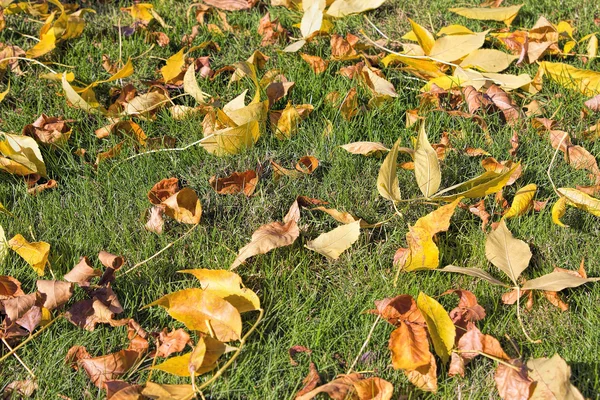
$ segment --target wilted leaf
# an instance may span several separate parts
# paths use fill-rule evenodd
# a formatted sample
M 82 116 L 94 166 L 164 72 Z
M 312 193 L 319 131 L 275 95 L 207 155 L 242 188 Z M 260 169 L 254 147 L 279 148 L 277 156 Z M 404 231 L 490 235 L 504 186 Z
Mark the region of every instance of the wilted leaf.
M 344 145 L 339 146 L 350 153 L 354 154 L 358 154 L 366 156 L 380 156 L 390 151 L 391 150 L 387 148 L 382 144 L 378 142 L 355 142 Z
M 428 141 L 427 134 L 425 130 L 425 123 L 423 122 L 420 127 L 414 154 L 414 159 L 415 175 L 419 188 L 425 197 L 428 198 L 438 191 L 441 181 L 441 172 L 436 152 Z
M 168 294 L 144 307 L 145 308 L 157 305 L 164 307 L 172 317 L 185 324 L 188 329 L 193 330 L 197 330 L 214 336 L 218 341 L 227 342 L 233 340 L 238 340 L 241 336 L 241 332 L 242 326 L 240 314 L 235 307 L 215 294 L 196 288 L 191 288 L 178 291 Z
M 150 399 L 157 400 L 190 400 L 196 397 L 196 393 L 194 387 L 191 385 L 186 385 L 182 384 L 180 385 L 158 384 L 151 382 L 147 382 L 142 392 L 142 395 Z
M 556 271 L 541 277 L 526 281 L 522 288 L 525 290 L 533 290 L 533 289 L 557 292 L 567 288 L 571 288 L 580 286 L 586 283 L 599 281 L 600 278 L 586 278 L 567 272 Z
M 431 357 L 433 357 L 429 349 L 429 341 L 426 327 L 418 323 L 413 323 L 400 321 L 398 327 L 391 333 L 389 341 L 389 346 L 392 356 L 392 364 L 395 369 L 413 370 L 423 366 L 429 366 Z
M 529 376 L 535 383 L 532 388 L 529 400 L 561 399 L 568 400 L 583 400 L 584 398 L 577 388 L 570 383 L 571 373 L 570 367 L 557 353 L 551 358 L 546 358 L 528 359 L 527 366 L 529 370 Z
M 487 259 L 493 264 L 507 275 L 515 285 L 518 285 L 517 280 L 521 274 L 527 267 L 532 256 L 530 249 L 528 244 L 518 239 L 515 239 L 512 234 L 508 229 L 504 220 L 502 220 L 496 229 L 489 234 L 486 240 L 485 249 Z
M 538 75 L 547 76 L 565 88 L 578 91 L 587 96 L 592 96 L 600 94 L 600 73 L 592 70 L 587 70 L 579 69 L 570 65 L 562 63 L 554 63 L 545 61 L 540 63 Z
M 579 190 L 571 188 L 559 188 L 558 191 L 561 196 L 557 202 L 554 205 L 552 209 L 552 218 L 555 223 L 561 226 L 566 226 L 559 221 L 566 211 L 566 204 L 583 210 L 593 215 L 600 217 L 600 199 L 594 198 Z
M 469 19 L 502 21 L 508 26 L 510 26 L 512 22 L 517 15 L 520 9 L 524 5 L 518 5 L 507 7 L 486 8 L 482 7 L 472 8 L 451 8 L 448 10 Z
M 441 358 L 445 364 L 448 360 L 453 348 L 456 334 L 454 324 L 443 307 L 437 301 L 421 292 L 417 299 L 417 305 L 424 317 L 437 355 Z
M 381 6 L 387 0 L 373 0 L 369 1 L 359 0 L 334 0 L 331 5 L 327 11 L 327 15 L 336 18 L 341 18 L 353 14 L 362 13 L 366 11 L 375 9 Z
M 186 72 L 183 79 L 183 86 L 184 92 L 189 94 L 200 104 L 206 103 L 206 98 L 210 96 L 210 95 L 202 91 L 199 86 L 196 79 L 195 70 L 195 63 L 191 63 Z
M 151 368 L 179 376 L 189 377 L 191 373 L 191 369 L 194 355 L 198 350 L 202 350 L 203 355 L 197 364 L 193 366 L 194 374 L 197 376 L 210 371 L 217 367 L 217 362 L 221 355 L 225 352 L 226 346 L 219 341 L 208 337 L 201 337 L 194 351 L 180 356 L 172 357 L 160 364 Z
M 79 261 L 71 271 L 64 275 L 64 279 L 69 282 L 77 283 L 81 286 L 89 285 L 91 278 L 102 275 L 101 271 L 90 266 L 89 261 L 87 257 L 81 257 Z
M 386 199 L 396 202 L 401 201 L 401 196 L 399 186 L 399 182 L 397 174 L 397 161 L 399 141 L 397 141 L 387 155 L 380 168 L 377 180 L 377 188 L 380 195 Z
M 503 172 L 489 171 L 475 178 L 457 185 L 442 190 L 432 197 L 432 200 L 453 201 L 459 197 L 474 198 L 484 197 L 499 191 L 504 187 L 511 178 L 512 174 L 520 168 L 520 164 L 516 164 L 509 168 L 505 168 Z M 457 191 L 457 194 L 452 195 L 440 196 L 450 191 Z
M 498 364 L 494 378 L 500 397 L 504 400 L 526 400 L 530 398 L 530 389 L 533 382 L 527 373 L 527 368 L 518 360 L 514 360 L 510 364 L 517 366 L 518 370 L 509 367 L 504 364 Z
M 27 380 L 13 381 L 7 385 L 4 389 L 4 394 L 7 399 L 12 398 L 28 398 L 32 396 L 34 392 L 38 389 L 38 384 L 33 380 Z
M 25 295 L 21 288 L 21 283 L 16 279 L 10 276 L 0 275 L 0 301 L 7 298 L 23 296 Z
M 414 370 L 405 370 L 404 372 L 409 381 L 420 389 L 427 392 L 437 392 L 437 367 L 435 358 L 432 355 L 429 365 L 423 366 L 418 368 Z
M 36 285 L 43 301 L 43 306 L 49 310 L 52 310 L 61 306 L 69 300 L 73 293 L 73 284 L 68 282 L 60 281 L 37 280 Z
M 312 174 L 316 169 L 319 165 L 319 160 L 312 156 L 304 156 L 300 158 L 295 167 L 297 171 L 301 172 L 305 174 Z
M 0 169 L 10 173 L 21 175 L 27 175 L 37 173 L 43 177 L 46 177 L 46 169 L 42 155 L 38 146 L 33 138 L 26 136 L 7 134 L 0 131 Z
M 248 170 L 244 172 L 235 172 L 227 177 L 218 179 L 215 175 L 209 179 L 209 183 L 218 194 L 234 194 L 242 192 L 247 196 L 251 196 L 254 192 L 259 179 L 259 178 L 255 170 Z
M 264 254 L 276 248 L 292 245 L 299 235 L 299 229 L 296 220 L 292 219 L 281 222 L 273 222 L 259 227 L 253 234 L 250 242 L 245 246 L 240 249 L 236 258 L 229 269 L 234 269 L 243 263 L 246 259 L 259 254 Z
M 477 49 L 469 54 L 461 61 L 460 66 L 464 68 L 474 68 L 484 72 L 500 72 L 508 68 L 512 62 L 519 57 L 494 49 Z
M 303 60 L 307 62 L 315 74 L 320 74 L 326 71 L 329 61 L 324 60 L 320 57 L 302 53 L 300 53 Z
M 78 346 L 74 346 L 68 352 L 66 361 L 84 369 L 93 384 L 102 389 L 106 381 L 114 380 L 123 375 L 135 364 L 139 356 L 138 351 L 128 350 L 122 350 L 118 352 L 94 358 L 91 358 L 85 349 Z
M 212 293 L 222 298 L 230 303 L 241 313 L 260 309 L 260 301 L 257 295 L 251 290 L 242 286 L 242 281 L 239 275 L 229 271 L 223 270 L 195 269 L 177 271 L 179 272 L 193 275 L 199 280 L 202 287 L 206 292 Z
M 316 388 L 317 386 L 321 384 L 321 380 L 317 369 L 314 363 L 310 361 L 309 368 L 309 372 L 307 376 L 303 380 L 303 386 L 296 394 L 295 398 L 298 398 L 305 394 L 310 392 Z
M 172 218 L 180 222 L 188 224 L 198 224 L 200 221 L 202 213 L 202 207 L 195 191 L 189 188 L 184 188 L 168 198 L 162 201 L 161 205 L 165 206 L 165 213 Z
M 145 114 L 150 112 L 165 104 L 168 100 L 167 96 L 159 91 L 148 92 L 148 93 L 137 96 L 127 103 L 125 105 L 123 113 L 127 115 L 134 115 Z
M 409 230 L 406 235 L 409 251 L 406 255 L 403 263 L 399 263 L 398 267 L 404 271 L 411 271 L 437 268 L 439 264 L 439 249 L 433 240 L 433 236 L 438 233 L 445 231 L 449 228 L 451 218 L 454 213 L 456 207 L 461 200 L 459 197 L 453 202 L 443 206 L 425 216 L 418 219 L 414 226 L 409 226 Z
M 50 249 L 50 245 L 45 242 L 37 242 L 29 243 L 22 235 L 18 234 L 8 241 L 8 245 L 28 263 L 40 276 L 44 275 L 45 267 L 48 261 L 48 257 Z
M 304 246 L 309 249 L 317 252 L 331 259 L 337 260 L 342 252 L 350 248 L 352 244 L 358 240 L 360 233 L 360 220 L 352 223 L 340 226 L 326 233 L 321 234 L 320 236 L 309 242 Z
M 165 327 L 160 333 L 158 337 L 158 344 L 156 352 L 156 357 L 167 357 L 172 354 L 184 350 L 188 343 L 190 343 L 190 337 L 188 333 L 184 330 L 180 328 L 178 329 L 174 329 L 169 333 Z
M 537 184 L 528 184 L 522 188 L 517 191 L 514 198 L 510 208 L 504 215 L 503 218 L 507 219 L 522 215 L 530 209 L 532 208 L 533 202 L 533 198 L 537 190 Z

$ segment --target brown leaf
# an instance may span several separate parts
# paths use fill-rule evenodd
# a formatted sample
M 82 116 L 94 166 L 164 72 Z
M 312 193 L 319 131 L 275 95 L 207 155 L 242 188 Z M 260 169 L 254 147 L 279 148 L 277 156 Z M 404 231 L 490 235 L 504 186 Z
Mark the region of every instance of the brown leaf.
M 158 339 L 159 344 L 157 350 L 156 356 L 165 358 L 174 353 L 184 350 L 187 344 L 190 343 L 190 337 L 188 333 L 184 330 L 180 328 L 174 329 L 169 333 L 165 327 L 160 333 Z
M 33 293 L 25 295 L 2 300 L 0 302 L 3 308 L 3 313 L 6 314 L 7 322 L 10 323 L 14 323 L 26 314 L 36 303 L 38 299 L 38 293 Z
M 563 301 L 560 297 L 558 293 L 558 292 L 547 291 L 543 291 L 543 293 L 547 300 L 553 305 L 558 308 L 562 311 L 567 311 L 569 307 L 568 304 Z
M 141 392 L 143 387 L 140 385 L 134 385 L 124 381 L 118 380 L 105 381 L 104 386 L 107 392 L 107 400 L 136 400 L 141 399 Z
M 458 290 L 448 290 L 441 295 L 444 295 L 453 293 L 459 296 L 459 302 L 458 306 L 448 313 L 455 324 L 465 327 L 468 322 L 475 322 L 483 319 L 486 314 L 484 308 L 478 304 L 476 296 L 471 291 L 456 289 Z
M 492 84 L 487 90 L 486 93 L 495 106 L 502 112 L 505 121 L 510 125 L 514 125 L 521 117 L 521 111 L 511 98 L 506 92 L 496 85 Z
M 0 275 L 0 300 L 15 297 L 21 296 L 25 295 L 21 288 L 21 283 L 16 279 L 10 276 Z
M 469 109 L 469 113 L 473 114 L 482 107 L 486 108 L 492 105 L 492 101 L 488 97 L 482 93 L 478 91 L 474 87 L 469 85 L 462 89 L 465 100 Z
M 303 353 L 312 354 L 312 351 L 306 347 L 298 345 L 296 345 L 291 347 L 288 351 L 290 359 L 290 364 L 294 366 L 298 366 L 298 362 L 295 359 L 295 355 L 298 353 Z
M 305 62 L 307 62 L 315 74 L 320 74 L 326 71 L 327 67 L 328 67 L 329 61 L 324 60 L 320 57 L 307 54 L 301 52 L 300 55 Z
M 348 375 L 341 375 L 332 381 L 318 387 L 300 396 L 296 396 L 296 400 L 310 400 L 320 393 L 326 393 L 330 398 L 335 400 L 354 399 L 354 400 L 358 399 L 353 383 L 363 378 L 359 373 L 353 373 Z
M 22 398 L 27 398 L 32 396 L 35 391 L 39 388 L 37 384 L 34 380 L 26 379 L 28 380 L 13 381 L 7 385 L 4 389 L 3 395 L 3 399 Z
M 347 94 L 340 107 L 340 111 L 345 120 L 349 120 L 358 114 L 359 110 L 358 104 L 357 93 L 356 88 L 352 88 Z
M 277 19 L 271 20 L 269 12 L 268 12 L 260 19 L 258 29 L 258 34 L 262 36 L 261 46 L 267 46 L 275 44 L 284 40 L 287 36 L 287 32 L 282 26 Z
M 407 322 L 425 325 L 425 320 L 417 306 L 416 301 L 409 295 L 400 295 L 393 298 L 386 298 L 379 301 L 375 301 L 376 309 L 367 311 L 372 314 L 377 314 L 394 326 L 399 326 L 401 322 Z
M 39 306 L 35 305 L 28 310 L 25 314 L 15 321 L 17 325 L 21 326 L 31 333 L 34 331 L 37 326 L 41 323 L 42 319 L 42 312 Z
M 269 83 L 265 90 L 267 97 L 269 100 L 269 105 L 270 107 L 279 100 L 283 98 L 288 95 L 289 91 L 295 86 L 295 82 L 289 82 L 286 80 L 284 81 L 276 81 Z
M 474 204 L 470 205 L 458 205 L 462 208 L 468 209 L 471 213 L 477 216 L 481 219 L 482 223 L 481 227 L 484 232 L 489 222 L 490 215 L 485 208 L 485 199 L 481 199 L 480 201 Z
M 525 400 L 529 399 L 530 387 L 533 382 L 528 375 L 526 367 L 518 360 L 511 360 L 511 364 L 517 367 L 518 371 L 503 364 L 498 364 L 494 377 L 500 397 L 504 400 Z
M 251 8 L 257 3 L 257 0 L 209 0 L 204 2 L 211 6 L 221 9 L 229 11 L 243 10 Z
M 366 379 L 355 381 L 353 384 L 356 391 L 356 394 L 360 400 L 391 400 L 392 398 L 394 388 L 392 384 L 378 377 L 371 377 Z
M 127 324 L 129 319 L 114 320 L 114 315 L 124 311 L 111 287 L 103 287 L 90 293 L 90 299 L 86 299 L 75 303 L 65 314 L 65 318 L 74 324 L 89 331 L 93 331 L 97 323 L 106 323 L 112 326 L 121 326 Z
M 591 153 L 581 146 L 572 144 L 569 134 L 563 131 L 557 130 L 551 130 L 549 133 L 549 139 L 553 148 L 556 149 L 560 146 L 560 150 L 565 154 L 565 159 L 574 169 L 585 169 L 589 171 L 591 178 L 595 180 L 595 184 L 600 184 L 600 171 L 596 159 Z
M 73 293 L 73 284 L 69 282 L 45 280 L 38 280 L 36 283 L 38 291 L 41 295 L 41 299 L 43 302 L 43 306 L 49 310 L 52 310 L 61 306 L 69 300 Z
M 57 187 L 58 183 L 58 182 L 52 179 L 50 179 L 46 182 L 41 184 L 36 184 L 31 187 L 28 188 L 27 191 L 28 194 L 33 196 L 38 194 L 48 189 L 53 189 Z
M 59 146 L 66 144 L 71 134 L 71 129 L 67 123 L 69 122 L 73 122 L 73 120 L 65 120 L 59 117 L 49 117 L 44 114 L 42 114 L 31 124 L 26 125 L 23 129 L 23 135 L 31 136 L 39 142 Z
M 300 398 L 307 393 L 311 392 L 314 389 L 321 384 L 321 380 L 317 369 L 314 363 L 310 361 L 309 367 L 309 371 L 308 375 L 304 378 L 302 383 L 303 387 L 297 392 L 295 397 L 296 399 Z
M 91 358 L 83 346 L 74 346 L 68 352 L 66 361 L 71 364 L 75 363 L 78 367 L 83 368 L 91 380 L 93 384 L 100 388 L 104 388 L 105 382 L 113 380 L 123 375 L 134 365 L 138 358 L 139 353 L 132 350 L 122 350 L 118 352 L 99 357 Z
M 69 282 L 76 283 L 81 286 L 89 286 L 90 280 L 94 277 L 102 275 L 101 271 L 90 266 L 89 261 L 87 257 L 81 257 L 79 261 L 71 271 L 64 275 L 64 279 Z
M 244 172 L 234 172 L 229 176 L 224 178 L 218 179 L 214 175 L 209 179 L 209 183 L 218 194 L 235 194 L 241 192 L 247 196 L 251 196 L 254 192 L 259 179 L 259 178 L 255 170 L 248 170 Z
M 151 203 L 157 205 L 170 197 L 178 191 L 179 191 L 179 180 L 176 178 L 168 178 L 160 181 L 153 186 L 148 193 L 148 197 Z
M 584 105 L 588 108 L 593 111 L 598 112 L 600 111 L 600 94 L 597 95 L 584 102 Z
M 316 169 L 319 165 L 319 162 L 315 157 L 311 156 L 304 156 L 300 158 L 295 167 L 297 171 L 301 172 L 305 174 L 312 174 Z
M 342 36 L 337 34 L 333 34 L 330 39 L 331 49 L 331 55 L 333 59 L 338 60 L 348 60 L 355 59 L 359 57 L 355 47 L 360 39 L 357 36 L 350 34 L 347 35 L 345 40 Z
M 121 256 L 117 256 L 108 252 L 104 251 L 100 251 L 98 257 L 100 261 L 106 268 L 98 283 L 98 285 L 102 286 L 110 282 L 113 282 L 115 278 L 115 272 L 120 269 L 125 262 L 124 258 Z

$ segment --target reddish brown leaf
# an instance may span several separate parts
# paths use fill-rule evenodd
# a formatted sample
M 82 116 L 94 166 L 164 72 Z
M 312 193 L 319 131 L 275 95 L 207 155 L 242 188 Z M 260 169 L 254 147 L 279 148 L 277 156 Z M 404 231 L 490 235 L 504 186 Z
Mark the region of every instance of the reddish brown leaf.
M 41 143 L 50 144 L 60 146 L 66 144 L 71 134 L 71 129 L 67 123 L 74 121 L 72 120 L 64 120 L 59 117 L 49 117 L 44 114 L 42 114 L 31 124 L 26 125 L 23 129 L 23 135 L 31 136 Z
M 320 74 L 326 71 L 327 67 L 328 67 L 329 61 L 324 60 L 320 57 L 307 54 L 301 52 L 300 55 L 305 62 L 307 62 L 315 74 Z
M 209 179 L 209 183 L 218 194 L 235 194 L 241 192 L 247 196 L 251 196 L 254 192 L 259 179 L 259 178 L 255 170 L 248 170 L 244 172 L 233 172 L 230 176 L 223 178 L 217 178 L 213 176 Z
M 300 158 L 295 167 L 297 171 L 301 172 L 305 174 L 312 174 L 316 169 L 319 165 L 319 162 L 315 157 L 311 156 L 305 156 Z
M 1 300 L 13 297 L 21 296 L 25 295 L 21 288 L 21 283 L 16 279 L 10 276 L 0 275 L 0 300 Z
M 330 42 L 331 46 L 331 55 L 333 59 L 340 60 L 348 60 L 358 58 L 358 54 L 355 48 L 359 40 L 357 36 L 350 34 L 347 35 L 345 39 L 341 36 L 336 34 L 332 34 Z
M 179 190 L 179 180 L 176 178 L 167 178 L 169 179 L 164 179 L 155 184 L 150 190 L 148 194 L 148 197 L 151 203 L 157 205 L 163 201 L 167 199 L 174 194 Z
M 457 307 L 452 310 L 449 314 L 455 325 L 465 326 L 469 322 L 475 322 L 483 319 L 486 314 L 484 308 L 478 304 L 476 296 L 470 291 L 457 289 L 459 290 L 449 290 L 441 294 L 444 295 L 453 293 L 459 296 L 459 303 Z
M 290 359 L 290 364 L 294 366 L 298 366 L 298 362 L 295 359 L 296 354 L 301 353 L 313 354 L 312 353 L 312 351 L 306 347 L 300 345 L 296 345 L 291 347 L 288 351 Z
M 399 326 L 400 322 L 404 321 L 412 323 L 425 324 L 425 320 L 418 308 L 414 299 L 409 295 L 400 295 L 393 298 L 388 298 L 375 302 L 376 310 L 369 310 L 368 313 L 377 314 L 394 326 Z
M 143 388 L 141 385 L 134 385 L 124 381 L 118 380 L 105 381 L 104 386 L 107 392 L 107 400 L 136 400 L 141 399 L 141 392 Z
M 313 361 L 309 365 L 309 372 L 302 382 L 303 386 L 296 394 L 296 399 L 300 398 L 307 393 L 308 393 L 315 389 L 319 385 L 321 384 L 321 380 L 317 369 Z
M 503 364 L 498 364 L 498 366 L 494 377 L 500 397 L 504 400 L 525 400 L 529 399 L 530 387 L 533 382 L 528 375 L 526 367 L 518 360 L 511 360 L 511 364 L 518 368 L 518 371 Z
M 273 20 L 270 19 L 270 15 L 268 12 L 260 19 L 258 29 L 258 34 L 262 36 L 261 46 L 267 46 L 275 44 L 284 40 L 287 36 L 287 32 L 282 26 L 277 19 Z
M 157 356 L 165 358 L 174 353 L 184 350 L 187 344 L 190 343 L 190 337 L 188 333 L 184 330 L 180 328 L 174 329 L 169 333 L 168 333 L 166 328 L 161 331 L 159 335 L 158 340 L 159 345 L 157 349 Z
M 496 85 L 492 84 L 487 90 L 486 93 L 495 106 L 501 111 L 503 115 L 506 122 L 510 125 L 514 125 L 521 117 L 521 111 L 511 98 L 506 92 Z
M 43 302 L 43 306 L 49 310 L 52 310 L 61 306 L 69 300 L 73 293 L 73 284 L 69 282 L 44 280 L 38 280 L 36 283 L 41 299 Z
M 66 358 L 67 363 L 74 364 L 78 367 L 82 368 L 87 374 L 94 385 L 103 389 L 105 382 L 113 380 L 123 375 L 134 365 L 138 358 L 139 354 L 137 351 L 129 350 L 122 350 L 118 352 L 99 357 L 91 358 L 84 347 L 80 346 L 74 346 L 69 351 Z

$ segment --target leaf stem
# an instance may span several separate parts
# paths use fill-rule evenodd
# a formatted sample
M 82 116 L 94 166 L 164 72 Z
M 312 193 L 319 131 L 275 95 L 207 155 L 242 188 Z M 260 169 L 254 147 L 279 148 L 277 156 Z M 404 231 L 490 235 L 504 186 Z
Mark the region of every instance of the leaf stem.
M 249 331 L 244 335 L 240 341 L 239 347 L 236 351 L 226 363 L 207 381 L 202 384 L 196 388 L 196 392 L 200 394 L 200 391 L 211 384 L 223 374 L 227 369 L 235 360 L 241 352 L 247 339 L 253 332 L 257 328 L 258 324 L 262 321 L 264 314 L 264 309 L 259 309 L 259 315 L 256 321 Z
M 568 132 L 565 132 L 565 133 L 561 139 L 554 153 L 548 168 L 547 171 L 547 175 L 554 191 L 560 198 L 563 195 L 559 193 L 557 189 L 552 178 L 551 173 L 550 173 L 558 153 L 563 143 L 566 139 L 568 135 Z
M 350 374 L 357 363 L 361 355 L 365 349 L 369 342 L 372 336 L 377 325 L 381 319 L 381 315 L 378 315 L 376 320 L 374 322 L 367 336 L 356 357 L 350 367 L 346 373 L 346 374 Z
M 514 287 L 517 291 L 517 298 L 516 302 L 517 312 L 517 318 L 523 332 L 525 336 L 530 343 L 540 343 L 543 341 L 539 340 L 533 340 L 529 335 L 526 330 L 523 322 L 521 316 L 520 310 L 520 306 L 521 288 L 518 286 Z
M 17 360 L 27 371 L 31 376 L 34 380 L 36 378 L 35 374 L 32 371 L 23 361 L 15 352 L 14 356 Z M 5 338 L 2 338 L 2 341 L 7 348 L 11 351 L 13 350 L 12 348 L 6 340 Z
M 504 360 L 479 350 L 454 350 L 455 353 L 460 354 L 462 353 L 471 354 L 475 353 L 481 355 L 490 359 L 506 366 L 512 369 L 520 372 L 521 370 L 519 367 L 512 364 Z
M 1 59 L 0 58 L 0 63 L 5 61 L 16 60 L 21 60 L 35 63 L 45 68 L 54 74 L 58 73 L 46 65 L 39 61 L 34 59 L 23 57 L 19 57 L 15 56 L 13 57 L 9 57 Z

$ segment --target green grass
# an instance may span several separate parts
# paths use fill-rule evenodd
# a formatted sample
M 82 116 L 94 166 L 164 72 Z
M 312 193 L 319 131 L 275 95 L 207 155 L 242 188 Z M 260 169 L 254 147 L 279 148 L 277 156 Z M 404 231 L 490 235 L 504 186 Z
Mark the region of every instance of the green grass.
M 356 84 L 336 73 L 346 62 L 332 62 L 325 74 L 315 76 L 298 54 L 283 54 L 273 47 L 260 49 L 272 57 L 266 68 L 276 68 L 297 84 L 288 98 L 293 104 L 312 103 L 316 109 L 291 140 L 280 141 L 267 131 L 256 146 L 237 156 L 217 158 L 197 146 L 184 152 L 153 154 L 117 165 L 111 160 L 95 168 L 72 153 L 80 147 L 88 150 L 88 161 L 117 142 L 116 138 L 97 140 L 93 132 L 106 121 L 67 106 L 58 83 L 38 79 L 41 68 L 22 64 L 25 76 L 10 76 L 11 93 L 0 105 L 1 131 L 18 132 L 41 113 L 75 119 L 70 145 L 61 150 L 41 148 L 50 176 L 59 182 L 59 188 L 34 197 L 27 195 L 22 178 L 0 173 L 0 201 L 15 214 L 15 219 L 0 214 L 0 222 L 9 237 L 18 233 L 51 243 L 50 261 L 54 273 L 61 278 L 85 254 L 95 262 L 100 249 L 125 256 L 130 266 L 147 258 L 189 229 L 173 222 L 161 237 L 144 230 L 144 211 L 150 206 L 145 194 L 158 180 L 175 175 L 198 193 L 204 209 L 201 225 L 192 235 L 134 273 L 117 280 L 113 286 L 125 310 L 121 317 L 133 317 L 148 331 L 181 326 L 159 308 L 139 309 L 168 292 L 196 285 L 194 280 L 175 272 L 187 268 L 227 268 L 258 226 L 281 219 L 298 194 L 327 200 L 333 207 L 356 214 L 373 223 L 391 218 L 394 208 L 378 195 L 375 184 L 381 160 L 350 155 L 338 146 L 358 140 L 380 141 L 390 147 L 400 136 L 407 145 L 415 132 L 405 128 L 405 111 L 417 107 L 420 84 L 394 68 L 383 71 L 396 88 L 400 97 L 347 121 L 322 99 L 334 90 L 344 93 Z M 301 236 L 293 245 L 254 258 L 237 270 L 248 287 L 258 292 L 267 314 L 232 368 L 204 393 L 209 399 L 292 399 L 308 369 L 308 358 L 315 362 L 325 381 L 345 372 L 355 358 L 375 318 L 363 313 L 379 299 L 402 294 L 437 296 L 449 288 L 473 290 L 487 314 L 479 329 L 500 339 L 506 351 L 517 357 L 507 337 L 516 343 L 523 357 L 550 357 L 557 352 L 572 366 L 573 382 L 586 397 L 597 398 L 600 388 L 598 354 L 600 339 L 600 286 L 594 284 L 563 292 L 571 310 L 562 313 L 539 295 L 533 310 L 522 317 L 531 337 L 544 339 L 536 345 L 527 342 L 517 322 L 515 307 L 501 304 L 502 290 L 475 279 L 433 272 L 404 273 L 394 288 L 393 253 L 404 245 L 407 226 L 435 208 L 424 204 L 406 208 L 403 219 L 396 218 L 379 228 L 362 231 L 360 240 L 334 262 L 304 248 L 305 242 L 338 225 L 325 214 L 302 211 Z M 91 333 L 61 320 L 18 352 L 23 361 L 34 370 L 40 384 L 34 398 L 51 399 L 61 395 L 75 399 L 104 397 L 83 372 L 72 371 L 63 361 L 69 347 L 83 344 L 94 357 L 126 347 L 126 329 L 101 325 Z M 552 224 L 549 205 L 541 213 L 531 213 L 507 222 L 514 235 L 530 244 L 535 257 L 523 276 L 533 278 L 552 271 L 553 266 L 575 269 L 584 256 L 589 276 L 600 276 L 599 218 L 571 209 L 564 218 L 570 230 Z M 471 363 L 464 379 L 449 378 L 444 367 L 439 368 L 439 393 L 429 395 L 413 387 L 401 372 L 391 369 L 387 342 L 392 326 L 379 324 L 366 350 L 370 357 L 356 366 L 358 371 L 371 371 L 394 384 L 396 397 L 404 394 L 410 399 L 462 398 L 475 399 L 498 398 L 493 378 L 495 363 L 481 358 Z M 88 16 L 83 37 L 66 42 L 49 55 L 51 61 L 72 66 L 77 79 L 86 82 L 108 77 L 101 67 L 103 53 L 115 61 L 119 56 L 117 20 L 127 21 L 115 3 L 94 6 L 98 14 Z M 210 55 L 213 70 L 247 58 L 259 47 L 258 20 L 267 10 L 297 37 L 298 14 L 261 3 L 251 11 L 227 13 L 229 22 L 241 31 L 216 37 L 203 28 L 194 43 L 212 39 L 222 47 L 220 52 L 197 51 L 196 56 Z M 447 0 L 391 1 L 368 16 L 394 40 L 409 30 L 407 16 L 436 30 L 454 22 L 474 29 L 501 28 L 500 24 L 467 20 L 445 11 L 457 3 Z M 268 167 L 254 197 L 216 195 L 208 183 L 208 177 L 268 164 L 271 159 L 289 168 L 303 155 L 313 155 L 323 163 L 315 174 L 302 179 L 274 181 Z M 482 268 L 500 276 L 484 257 L 484 236 L 477 217 L 458 209 L 448 232 L 438 235 L 442 263 Z M 511 130 L 495 116 L 486 117 L 494 142 L 487 144 L 477 124 L 433 112 L 426 118 L 431 142 L 438 142 L 443 131 L 461 131 L 465 137 L 451 140 L 454 148 L 483 147 L 501 161 L 509 158 Z M 172 41 L 167 48 L 154 47 L 146 56 L 134 60 L 135 74 L 127 80 L 143 91 L 145 81 L 158 78 L 161 61 L 180 49 L 180 39 L 195 23 L 184 18 L 189 1 L 159 0 L 151 2 L 173 28 L 165 31 Z M 513 25 L 530 28 L 541 14 L 556 24 L 561 19 L 573 20 L 579 37 L 598 30 L 593 21 L 600 12 L 600 4 L 594 1 L 544 0 L 526 3 Z M 556 199 L 545 172 L 554 152 L 548 141 L 529 127 L 521 131 L 518 155 L 524 165 L 524 175 L 503 193 L 510 200 L 517 189 L 531 182 L 538 185 L 537 199 Z M 595 155 L 600 153 L 600 143 L 581 140 L 578 134 L 592 122 L 579 117 L 584 97 L 547 82 L 539 94 L 516 100 L 523 105 L 533 98 L 546 103 L 545 116 L 552 115 L 575 140 Z M 175 122 L 164 109 L 153 122 L 139 122 L 149 137 L 174 136 L 182 146 L 202 137 L 201 116 Z M 482 173 L 479 160 L 451 152 L 442 164 L 443 188 Z M 0 40 L 27 48 L 33 43 L 19 34 L 37 35 L 38 25 L 11 15 Z M 35 290 L 36 273 L 12 252 L 0 266 L 0 273 L 19 278 L 26 292 Z M 227 102 L 252 84 L 246 80 L 228 87 L 228 73 L 201 83 L 203 89 Z M 575 171 L 559 158 L 553 173 L 557 186 L 588 185 L 585 171 Z M 0 390 L 12 381 L 29 376 L 13 356 L 0 365 Z M 123 39 L 122 58 L 137 57 L 148 49 L 143 32 Z M 360 15 L 335 22 L 334 33 L 357 33 L 361 27 L 377 38 Z M 398 175 L 404 199 L 419 196 L 413 173 L 401 170 Z M 300 355 L 300 366 L 291 367 L 287 350 L 295 344 L 310 347 L 312 356 Z M 329 39 L 318 39 L 302 51 L 329 58 Z M 157 371 L 152 380 L 166 383 L 185 382 Z M 509 73 L 535 73 L 537 66 L 511 67 Z M 586 64 L 567 58 L 573 65 L 599 70 L 597 59 Z M 107 103 L 109 84 L 97 89 L 99 101 Z M 450 311 L 457 300 L 445 295 L 438 300 Z M 324 138 L 325 118 L 334 122 L 333 134 Z M 145 382 L 147 370 L 129 376 L 129 381 Z M 117 162 L 134 153 L 131 148 L 120 155 Z M 362 105 L 369 100 L 365 92 L 359 91 Z M 181 98 L 181 104 L 193 105 L 193 99 Z M 73 299 L 84 298 L 78 288 Z M 274 107 L 283 109 L 286 99 Z M 248 317 L 245 329 L 254 321 Z

